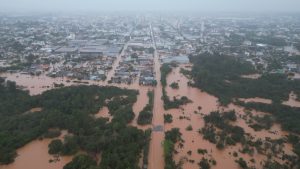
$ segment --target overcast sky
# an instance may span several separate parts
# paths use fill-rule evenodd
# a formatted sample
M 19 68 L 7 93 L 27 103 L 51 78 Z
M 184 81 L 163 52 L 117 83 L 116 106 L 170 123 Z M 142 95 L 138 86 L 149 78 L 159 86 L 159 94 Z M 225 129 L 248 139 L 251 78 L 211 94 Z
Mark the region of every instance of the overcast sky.
M 238 12 L 242 11 L 247 12 L 300 12 L 300 0 L 0 0 L 0 11 L 11 12 L 54 12 L 58 11 L 62 12 L 65 11 L 69 12 L 80 11 L 90 11 L 94 12 L 109 11 L 120 11 L 124 10 L 129 11 L 157 11 L 187 11 L 210 12 Z

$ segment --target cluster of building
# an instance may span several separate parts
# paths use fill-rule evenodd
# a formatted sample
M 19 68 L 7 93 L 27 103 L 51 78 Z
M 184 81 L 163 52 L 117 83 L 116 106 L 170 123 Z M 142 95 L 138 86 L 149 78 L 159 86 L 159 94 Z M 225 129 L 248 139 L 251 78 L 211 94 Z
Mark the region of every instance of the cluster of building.
M 215 17 L 195 17 L 186 19 L 174 19 L 171 24 L 177 30 L 178 30 L 185 40 L 190 42 L 190 43 L 195 49 L 194 54 L 205 53 L 205 52 L 222 54 L 234 56 L 250 62 L 257 68 L 263 72 L 300 73 L 300 61 L 294 58 L 300 55 L 300 28 L 299 17 L 295 16 L 277 16 L 265 18 L 265 17 L 242 16 L 238 17 Z M 274 62 L 280 63 L 280 66 L 274 67 Z
M 265 73 L 271 72 L 300 74 L 299 52 L 300 48 L 300 25 L 298 16 L 255 17 L 241 16 L 237 18 L 213 16 L 209 17 L 185 16 L 180 17 L 169 15 L 159 17 L 154 15 L 140 16 L 128 15 L 124 16 L 112 15 L 104 16 L 28 16 L 24 17 L 20 16 L 0 16 L 0 71 L 18 71 L 25 74 L 37 75 L 44 74 L 54 77 L 66 76 L 72 78 L 96 80 L 104 80 L 123 48 L 125 49 L 118 66 L 113 77 L 109 80 L 114 83 L 132 83 L 137 82 L 142 85 L 152 85 L 156 84 L 153 68 L 153 51 L 157 51 L 161 63 L 189 63 L 189 54 L 215 53 L 235 56 L 250 62 L 258 69 Z M 274 68 L 274 62 L 281 65 Z
M 64 16 L 27 16 L 23 21 L 22 16 L 0 16 L 0 66 L 1 71 L 19 72 L 23 74 L 27 74 L 36 75 L 45 74 L 52 77 L 66 77 L 89 80 L 101 80 L 105 79 L 108 72 L 112 67 L 113 63 L 120 53 L 129 37 L 129 33 L 134 28 L 133 24 L 128 24 L 125 18 L 118 16 L 113 16 L 109 17 L 103 16 L 99 17 L 93 16 L 78 16 L 74 17 Z
M 154 27 L 153 29 L 154 31 L 156 48 L 160 58 L 161 63 L 170 63 L 174 62 L 176 63 L 185 64 L 189 63 L 188 55 L 192 53 L 194 53 L 196 48 L 187 40 L 183 37 L 180 33 L 172 24 L 165 20 L 159 20 L 156 22 L 154 22 Z
M 63 54 L 66 58 L 63 63 L 53 69 L 47 74 L 53 77 L 61 76 L 72 78 L 87 80 L 105 80 L 107 74 L 112 68 L 114 62 L 120 53 L 124 45 L 123 43 L 118 44 L 114 44 L 110 43 L 107 39 L 98 39 L 94 40 L 69 40 L 67 46 L 60 47 L 54 50 L 54 54 Z
M 120 62 L 115 72 L 114 76 L 111 80 L 111 82 L 116 83 L 124 83 L 131 84 L 137 82 L 141 85 L 150 86 L 155 86 L 157 82 L 156 83 L 154 68 L 154 53 L 153 42 L 150 36 L 150 31 L 149 26 L 144 24 L 140 23 L 132 33 L 130 39 Z

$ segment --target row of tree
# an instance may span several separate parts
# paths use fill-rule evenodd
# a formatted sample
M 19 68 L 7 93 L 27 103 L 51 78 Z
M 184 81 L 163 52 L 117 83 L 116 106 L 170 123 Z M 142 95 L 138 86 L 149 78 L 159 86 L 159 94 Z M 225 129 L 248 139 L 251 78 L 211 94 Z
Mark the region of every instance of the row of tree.
M 165 140 L 163 144 L 164 151 L 165 169 L 181 169 L 181 164 L 176 164 L 176 163 L 173 158 L 173 154 L 175 153 L 175 144 L 180 141 L 182 141 L 181 135 L 179 128 L 174 128 L 169 131 L 165 132 Z
M 139 114 L 137 121 L 138 124 L 141 125 L 151 124 L 153 115 L 153 108 L 154 96 L 154 92 L 152 91 L 148 91 L 147 96 L 148 94 L 149 102 L 143 109 Z

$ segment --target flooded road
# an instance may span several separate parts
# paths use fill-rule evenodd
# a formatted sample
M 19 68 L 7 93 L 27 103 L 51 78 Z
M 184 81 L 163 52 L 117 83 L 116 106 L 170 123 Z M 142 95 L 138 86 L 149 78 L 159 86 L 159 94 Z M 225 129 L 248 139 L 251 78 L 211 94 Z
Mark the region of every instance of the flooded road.
M 150 144 L 149 155 L 148 159 L 149 163 L 148 169 L 163 169 L 165 164 L 164 159 L 164 154 L 162 144 L 164 140 L 165 135 L 164 132 L 164 123 L 163 112 L 164 114 L 163 101 L 161 100 L 162 94 L 162 86 L 160 80 L 161 76 L 160 71 L 160 67 L 161 65 L 159 61 L 159 57 L 155 45 L 153 45 L 155 49 L 154 58 L 154 68 L 156 75 L 157 85 L 155 89 L 154 90 L 154 102 L 153 113 L 152 126 L 154 130 L 152 130 L 151 140 Z M 150 24 L 151 31 L 151 35 L 154 44 L 154 38 L 152 28 Z
M 117 58 L 114 62 L 112 68 L 113 69 L 109 71 L 107 75 L 106 82 L 105 80 L 106 84 L 113 76 L 115 72 L 115 71 L 119 64 L 122 59 L 122 57 L 124 54 L 128 46 L 128 41 L 124 46 L 121 52 L 117 57 Z

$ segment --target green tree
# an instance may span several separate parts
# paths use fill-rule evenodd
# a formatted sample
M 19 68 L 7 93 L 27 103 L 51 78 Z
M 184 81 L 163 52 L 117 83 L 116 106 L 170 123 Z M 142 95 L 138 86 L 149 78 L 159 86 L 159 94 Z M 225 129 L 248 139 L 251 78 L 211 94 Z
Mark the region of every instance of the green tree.
M 56 140 L 52 140 L 50 144 L 48 146 L 49 150 L 48 151 L 49 154 L 58 154 L 62 151 L 63 147 L 63 144 L 61 140 L 59 139 L 54 139 Z
M 75 157 L 74 157 L 70 163 L 66 164 L 63 168 L 64 169 L 90 169 L 92 167 L 96 166 L 97 164 L 90 156 L 86 155 L 79 155 Z
M 207 159 L 203 158 L 202 159 L 199 164 L 200 168 L 201 169 L 210 169 L 211 168 L 209 163 Z

